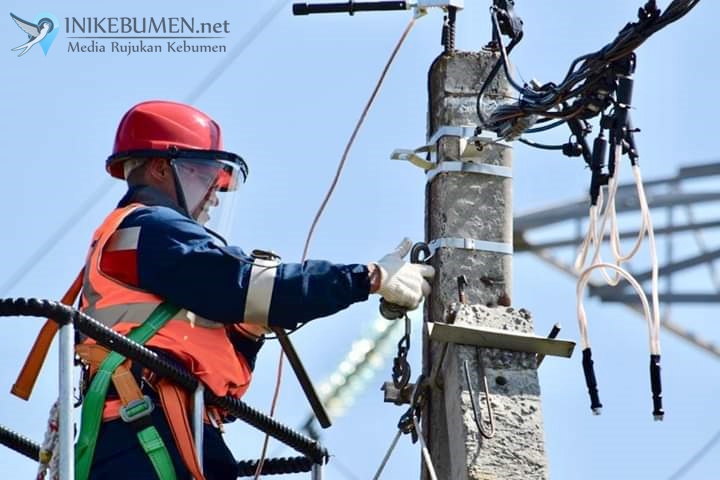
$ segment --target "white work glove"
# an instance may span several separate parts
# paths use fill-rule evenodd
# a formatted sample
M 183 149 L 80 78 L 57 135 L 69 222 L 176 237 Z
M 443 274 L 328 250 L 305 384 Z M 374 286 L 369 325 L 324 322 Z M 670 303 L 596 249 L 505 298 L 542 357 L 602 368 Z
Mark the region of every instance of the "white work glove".
M 430 295 L 431 289 L 428 280 L 433 278 L 435 270 L 432 266 L 421 264 L 415 264 L 407 262 L 403 259 L 411 249 L 412 243 L 410 239 L 405 238 L 394 251 L 386 255 L 375 263 L 380 271 L 380 286 L 376 292 L 388 302 L 412 310 L 416 309 L 424 296 Z

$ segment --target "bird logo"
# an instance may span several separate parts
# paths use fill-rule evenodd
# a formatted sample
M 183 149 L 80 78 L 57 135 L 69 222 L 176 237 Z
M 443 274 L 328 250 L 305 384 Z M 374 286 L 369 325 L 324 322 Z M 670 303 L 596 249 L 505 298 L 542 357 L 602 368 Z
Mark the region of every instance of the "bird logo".
M 39 44 L 46 55 L 54 39 L 58 32 L 59 23 L 57 19 L 54 15 L 47 13 L 42 13 L 38 15 L 30 22 L 22 19 L 10 12 L 10 15 L 14 21 L 28 36 L 28 41 L 20 46 L 10 49 L 14 51 L 22 50 L 18 56 L 22 56 L 30 50 L 34 45 Z

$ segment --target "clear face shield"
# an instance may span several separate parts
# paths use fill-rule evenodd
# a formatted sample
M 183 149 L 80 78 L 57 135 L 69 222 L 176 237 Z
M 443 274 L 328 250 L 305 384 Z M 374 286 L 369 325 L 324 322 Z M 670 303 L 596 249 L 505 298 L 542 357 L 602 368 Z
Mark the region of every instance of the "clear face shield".
M 224 152 L 198 151 L 185 151 L 171 160 L 171 164 L 175 173 L 178 198 L 179 203 L 185 208 L 189 215 L 199 223 L 220 236 L 226 239 L 232 226 L 234 210 L 236 205 L 238 186 L 245 182 L 247 174 L 247 168 L 243 160 L 239 156 Z

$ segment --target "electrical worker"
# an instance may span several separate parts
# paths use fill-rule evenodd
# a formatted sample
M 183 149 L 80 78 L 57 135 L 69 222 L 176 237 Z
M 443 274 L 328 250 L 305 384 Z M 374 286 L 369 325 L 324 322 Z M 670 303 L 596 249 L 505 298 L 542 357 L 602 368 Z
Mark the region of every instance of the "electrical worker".
M 282 263 L 270 252 L 256 251 L 249 255 L 238 247 L 228 246 L 205 225 L 249 174 L 244 160 L 236 154 L 224 151 L 220 127 L 211 117 L 189 105 L 165 101 L 146 101 L 130 108 L 119 124 L 112 153 L 105 165 L 111 176 L 128 181 L 128 191 L 94 234 L 86 261 L 80 305 L 84 312 L 118 332 L 129 336 L 167 359 L 193 372 L 214 394 L 240 397 L 248 387 L 256 356 L 270 327 L 293 329 L 303 323 L 335 313 L 376 293 L 392 304 L 414 310 L 429 293 L 433 267 L 403 261 L 410 247 L 408 240 L 374 264 L 337 264 L 313 259 L 300 263 Z M 189 395 L 176 386 L 116 354 L 116 366 L 109 351 L 87 339 L 76 350 L 89 367 L 90 386 L 83 405 L 81 429 L 76 446 L 76 478 L 104 479 L 236 479 L 237 463 L 221 438 L 222 412 L 206 408 L 202 474 L 188 422 Z

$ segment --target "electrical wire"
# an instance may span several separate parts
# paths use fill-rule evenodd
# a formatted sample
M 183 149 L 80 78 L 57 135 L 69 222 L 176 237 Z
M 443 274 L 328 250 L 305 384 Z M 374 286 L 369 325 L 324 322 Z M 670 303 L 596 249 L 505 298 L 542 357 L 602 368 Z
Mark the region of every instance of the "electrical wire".
M 621 267 L 614 264 L 606 263 L 596 263 L 585 269 L 579 278 L 576 289 L 577 303 L 577 314 L 582 347 L 583 351 L 590 347 L 587 323 L 587 318 L 582 299 L 584 290 L 590 278 L 592 271 L 596 269 L 610 269 L 614 270 L 630 284 L 636 292 L 641 302 L 644 315 L 648 322 L 649 335 L 652 336 L 651 310 L 646 296 L 641 286 L 630 273 Z
M 360 116 L 347 143 L 337 167 L 335 175 L 313 219 L 304 244 L 301 262 L 306 261 L 313 235 L 321 217 L 335 190 L 347 160 L 349 153 L 370 109 L 378 94 L 388 72 L 397 54 L 415 23 L 415 17 L 412 17 L 392 51 Z M 282 381 L 282 370 L 284 362 L 284 353 L 280 351 L 277 370 L 277 379 L 273 396 L 270 418 L 274 415 Z M 259 478 L 262 467 L 266 455 L 270 436 L 266 435 L 255 476 L 255 480 Z M 297 331 L 302 325 L 293 330 Z
M 649 251 L 651 266 L 651 279 L 652 315 L 654 334 L 651 338 L 651 342 L 650 349 L 652 354 L 659 355 L 660 351 L 659 335 L 660 329 L 659 281 L 659 270 L 654 232 L 648 204 L 641 178 L 639 166 L 637 164 L 633 166 L 633 170 L 638 191 L 638 196 L 647 229 Z
M 273 5 L 266 13 L 237 43 L 230 52 L 228 56 L 223 63 L 219 63 L 214 69 L 210 71 L 198 85 L 186 98 L 187 103 L 193 103 L 217 80 L 228 67 L 252 42 L 276 17 L 284 7 L 290 3 L 290 0 L 280 0 Z
M 617 179 L 619 175 L 621 147 L 615 147 L 616 166 L 615 175 L 609 179 L 607 200 L 598 229 L 597 224 L 598 207 L 594 205 L 590 207 L 588 231 L 575 263 L 576 270 L 582 270 L 577 286 L 578 318 L 583 345 L 589 346 L 585 313 L 582 304 L 582 293 L 589 280 L 590 271 L 599 269 L 610 286 L 618 285 L 621 277 L 627 280 L 636 291 L 640 298 L 648 325 L 650 354 L 660 355 L 659 341 L 660 319 L 658 273 L 658 262 L 653 227 L 638 165 L 634 165 L 633 170 L 640 206 L 642 222 L 639 235 L 635 245 L 629 254 L 624 256 L 619 251 L 619 245 L 613 246 L 614 264 L 604 263 L 601 258 L 601 249 L 608 221 L 611 225 L 611 244 L 616 241 L 619 243 L 619 235 L 617 231 L 617 217 L 615 207 L 615 201 L 618 185 Z M 648 302 L 644 291 L 631 274 L 620 266 L 629 260 L 638 252 L 645 233 L 647 231 L 651 266 L 651 287 L 652 309 L 644 307 Z M 595 250 L 589 267 L 583 270 L 588 251 L 591 245 Z M 607 268 L 615 271 L 615 276 L 611 277 L 607 272 Z M 603 205 L 602 195 L 597 203 Z
M 7 296 L 12 287 L 19 283 L 60 241 L 72 228 L 78 222 L 110 191 L 114 183 L 113 178 L 108 178 L 83 202 L 77 210 L 73 212 L 33 254 L 11 275 L 7 281 L 0 286 L 0 296 Z
M 364 121 L 382 85 L 391 65 L 415 22 L 415 18 L 413 16 L 403 32 L 398 42 L 394 48 L 368 101 L 365 106 L 345 148 L 337 168 L 336 173 L 326 194 L 311 224 L 304 246 L 302 255 L 303 261 L 307 256 L 311 241 L 320 218 L 326 207 L 335 189 L 347 159 L 349 152 Z
M 105 180 L 57 230 L 11 275 L 9 280 L 0 286 L 0 295 L 6 295 L 11 288 L 25 277 L 60 241 L 91 209 L 95 205 L 110 191 L 115 182 L 111 178 Z M 288 4 L 290 0 L 280 0 L 269 12 L 256 23 L 246 36 L 240 39 L 231 50 L 231 60 L 223 59 L 198 85 L 186 98 L 186 103 L 192 103 L 202 96 L 218 78 L 223 75 L 237 58 L 260 34 L 271 21 L 280 11 L 282 6 Z
M 517 139 L 519 142 L 535 148 L 546 150 L 562 150 L 564 145 L 551 145 L 541 144 L 521 137 Z
M 718 430 L 710 440 L 704 445 L 687 461 L 676 471 L 666 480 L 678 480 L 685 476 L 707 453 L 709 453 L 720 440 L 720 430 Z
M 498 128 L 500 124 L 530 115 L 536 115 L 546 118 L 565 118 L 583 113 L 593 116 L 597 113 L 587 108 L 595 100 L 593 92 L 603 90 L 607 83 L 607 77 L 614 63 L 622 61 L 656 32 L 686 15 L 698 4 L 700 0 L 673 0 L 663 13 L 659 10 L 654 0 L 649 0 L 638 12 L 638 20 L 634 23 L 628 23 L 618 34 L 614 40 L 595 52 L 583 55 L 573 60 L 561 84 L 549 83 L 537 90 L 526 85 L 521 87 L 515 82 L 510 74 L 509 48 L 505 49 L 499 37 L 499 23 L 496 9 L 491 9 L 494 41 L 499 42 L 500 50 L 500 58 L 491 71 L 491 78 L 497 74 L 501 63 L 512 87 L 520 93 L 521 101 L 511 107 L 506 105 L 501 112 L 487 120 L 482 111 L 481 104 L 484 93 L 489 81 L 485 82 L 478 95 L 476 105 L 477 112 L 482 124 L 491 128 Z M 575 105 L 558 112 L 550 111 L 572 98 L 576 99 Z M 509 43 L 513 46 L 514 39 Z

